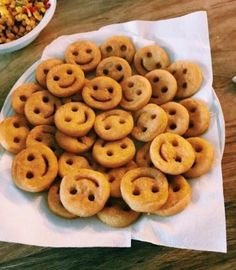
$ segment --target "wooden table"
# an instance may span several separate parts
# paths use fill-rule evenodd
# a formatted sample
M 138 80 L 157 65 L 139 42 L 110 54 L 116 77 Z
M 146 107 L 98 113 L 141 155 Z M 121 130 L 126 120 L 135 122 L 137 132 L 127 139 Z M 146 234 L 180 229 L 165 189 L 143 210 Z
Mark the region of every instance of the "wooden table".
M 104 25 L 138 19 L 143 20 L 154 20 L 175 17 L 199 10 L 206 10 L 208 14 L 211 47 L 212 51 L 214 82 L 214 87 L 220 100 L 223 110 L 226 123 L 226 142 L 223 163 L 224 190 L 227 225 L 227 234 L 228 254 L 205 252 L 201 252 L 162 247 L 142 242 L 133 241 L 130 249 L 115 248 L 67 249 L 60 248 L 56 249 L 5 243 L 0 243 L 0 269 L 37 269 L 41 268 L 48 269 L 157 269 L 171 268 L 178 269 L 236 269 L 236 86 L 231 81 L 232 76 L 236 74 L 236 1 L 218 0 L 194 0 L 184 1 L 170 0 L 166 1 L 144 0 L 129 0 L 123 1 L 119 0 L 109 1 L 102 0 L 92 1 L 67 1 L 59 0 L 55 16 L 48 26 L 32 44 L 26 48 L 14 53 L 0 56 L 0 105 L 2 106 L 4 100 L 14 83 L 25 70 L 40 57 L 44 47 L 58 36 L 66 34 L 95 30 Z

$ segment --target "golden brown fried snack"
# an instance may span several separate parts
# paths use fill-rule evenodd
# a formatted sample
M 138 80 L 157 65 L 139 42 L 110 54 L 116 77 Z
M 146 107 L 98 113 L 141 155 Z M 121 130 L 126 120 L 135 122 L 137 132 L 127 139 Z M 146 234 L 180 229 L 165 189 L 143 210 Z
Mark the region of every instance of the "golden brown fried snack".
M 124 165 L 133 159 L 133 158 L 135 154 L 135 147 L 133 141 L 127 137 L 123 138 L 123 139 L 112 142 L 106 142 L 100 139 L 94 144 L 93 151 L 92 150 L 93 157 L 98 163 L 105 167 L 110 168 L 116 168 Z
M 68 46 L 65 52 L 65 59 L 67 63 L 75 64 L 79 66 L 84 72 L 88 72 L 94 70 L 97 66 L 101 59 L 101 53 L 96 43 L 86 40 L 81 40 L 73 43 Z
M 189 98 L 181 101 L 180 104 L 182 105 L 188 110 L 189 114 L 189 126 L 184 136 L 189 137 L 199 136 L 200 135 L 204 133 L 208 128 L 210 124 L 210 114 L 207 106 L 203 101 Z
M 35 76 L 37 81 L 43 88 L 47 88 L 46 79 L 48 73 L 51 68 L 57 65 L 63 64 L 64 63 L 63 61 L 59 59 L 56 59 L 52 58 L 54 59 L 49 59 L 45 60 L 39 64 L 37 68 L 36 69 Z
M 96 71 L 96 76 L 106 76 L 110 77 L 119 83 L 123 82 L 123 80 L 131 76 L 132 75 L 132 71 L 130 66 L 128 62 L 122 58 L 114 56 L 112 56 L 102 60 L 98 65 Z
M 68 174 L 78 173 L 77 172 L 78 170 L 82 168 L 86 168 L 89 169 L 90 167 L 90 166 L 86 158 L 82 156 L 77 155 L 72 153 L 66 152 L 64 152 L 60 157 L 58 161 L 59 170 L 59 174 L 62 178 Z
M 191 200 L 191 196 L 192 192 L 191 187 L 184 177 L 180 175 L 176 176 L 174 176 L 170 177 L 169 183 L 168 194 L 168 198 L 165 204 L 153 214 L 156 214 L 162 216 L 169 216 L 174 215 L 184 210 L 189 204 Z
M 121 101 L 120 106 L 125 109 L 131 111 L 135 111 L 142 108 L 143 107 L 149 102 L 152 92 L 151 84 L 149 82 L 145 77 L 138 75 L 134 75 L 125 79 L 121 84 L 122 89 L 123 97 Z
M 118 199 L 110 198 L 103 209 L 99 212 L 97 214 L 98 218 L 104 223 L 112 227 L 118 227 L 118 228 L 122 227 L 126 227 L 130 225 L 136 221 L 140 215 L 140 213 L 134 211 L 130 209 L 130 208 L 122 199 Z
M 94 129 L 98 136 L 103 139 L 105 140 L 112 141 L 121 139 L 127 136 L 132 131 L 133 127 L 133 118 L 131 114 L 123 110 L 115 109 L 117 110 L 112 110 L 104 112 L 96 116 L 95 122 L 94 125 Z
M 129 206 L 132 209 L 137 212 L 144 212 L 149 213 L 157 211 L 166 201 L 168 196 L 168 183 L 165 175 L 158 170 L 153 168 L 143 167 L 133 169 L 127 172 L 123 177 L 121 183 L 121 190 L 122 196 L 125 201 Z
M 57 156 L 59 156 L 61 154 L 62 150 L 57 143 L 55 137 L 56 128 L 54 126 L 44 125 L 39 125 L 30 130 L 26 140 L 26 146 L 28 147 L 38 143 L 42 143 L 49 147 L 56 155 Z
M 60 131 L 69 136 L 76 137 L 80 137 L 84 136 L 92 129 L 95 119 L 95 114 L 93 110 L 89 107 L 83 103 L 79 102 L 71 102 L 63 105 L 59 108 L 58 109 L 55 114 L 55 124 L 59 131 Z
M 96 135 L 92 132 L 91 132 L 84 136 L 80 137 L 72 137 L 65 134 L 57 130 L 55 136 L 58 145 L 66 151 L 77 154 L 83 153 L 89 150 L 93 145 L 96 139 Z
M 61 103 L 60 99 L 59 99 L 51 94 L 49 92 L 45 90 L 46 91 L 38 91 L 32 94 L 27 100 L 25 104 L 24 111 L 25 115 L 27 119 L 31 124 L 35 126 L 38 125 L 50 125 L 54 124 L 54 115 L 57 109 L 60 107 Z
M 166 130 L 166 132 L 174 133 L 179 135 L 183 135 L 187 130 L 189 126 L 189 114 L 187 110 L 184 106 L 179 103 L 175 102 L 169 102 L 165 104 L 164 104 L 161 106 L 164 110 L 166 113 L 168 118 L 168 122 Z
M 195 63 L 194 63 L 187 61 L 177 61 L 173 63 L 168 67 L 168 71 L 176 78 L 177 82 L 177 90 L 176 97 L 181 99 L 186 98 L 191 96 L 198 91 L 201 85 L 203 79 L 202 74 L 202 72 L 199 66 Z
M 17 153 L 19 152 L 26 147 L 26 139 L 28 135 L 29 131 L 29 128 L 26 120 L 24 116 L 22 115 L 13 115 L 15 116 L 10 116 L 4 119 L 0 124 L 0 142 L 3 147 L 4 148 L 8 151 L 12 153 Z
M 124 59 L 130 63 L 132 63 L 133 58 L 135 53 L 135 47 L 131 39 L 125 36 L 112 36 L 106 40 L 100 45 L 100 49 L 102 54 L 102 58 L 110 57 L 111 56 L 115 56 L 120 57 Z
M 63 178 L 60 187 L 60 198 L 63 205 L 67 210 L 75 215 L 82 217 L 87 217 L 92 216 L 96 214 L 103 209 L 104 206 L 110 195 L 110 187 L 106 177 L 101 173 L 88 169 L 81 169 L 75 174 L 69 174 Z
M 44 61 L 40 63 L 36 69 L 35 73 L 35 77 L 37 81 L 43 88 L 47 88 L 47 84 L 46 81 L 47 75 L 50 69 L 55 66 L 60 65 L 64 63 L 61 59 L 52 58 L 50 59 L 44 60 Z
M 134 113 L 134 127 L 132 132 L 132 136 L 136 139 L 141 141 L 146 142 L 153 140 L 156 136 L 164 132 L 166 128 L 168 119 L 165 111 L 159 106 L 155 104 L 148 104 L 139 110 Z
M 149 152 L 150 148 L 151 142 L 147 143 L 145 143 L 142 147 L 137 150 L 136 154 L 136 158 L 135 160 L 138 166 L 141 167 L 153 167 L 153 166 L 150 156 Z
M 65 64 L 57 65 L 51 68 L 48 73 L 46 78 L 46 82 L 48 90 L 54 95 L 58 97 L 68 97 L 76 93 L 81 91 L 84 85 L 85 81 L 84 73 L 81 68 L 77 65 L 66 63 L 68 64 Z
M 85 103 L 89 106 L 95 109 L 104 110 L 108 110 L 112 109 L 117 106 L 120 102 L 122 98 L 122 91 L 121 87 L 116 81 L 111 78 L 103 76 L 100 76 L 86 82 L 82 92 L 82 96 Z
M 44 90 L 43 88 L 36 83 L 24 83 L 24 84 L 16 88 L 13 93 L 12 96 L 11 104 L 15 112 L 19 114 L 24 114 L 24 107 L 27 100 L 34 92 Z
M 214 159 L 214 151 L 213 147 L 206 139 L 198 137 L 192 137 L 187 139 L 187 140 L 192 146 L 195 152 L 195 160 L 191 168 L 186 172 L 185 172 L 184 176 L 188 178 L 196 178 L 208 172 L 212 167 Z
M 149 81 L 151 83 L 152 89 L 152 95 L 150 101 L 152 103 L 154 103 L 160 105 L 170 101 L 173 100 L 176 94 L 177 90 L 177 83 L 175 77 L 169 72 L 165 70 L 157 69 L 154 70 L 146 74 L 145 76 Z
M 153 164 L 157 168 L 163 172 L 169 174 L 174 175 L 178 175 L 184 173 L 189 170 L 192 166 L 194 162 L 195 158 L 195 154 L 192 146 L 187 140 L 180 136 L 176 134 L 168 133 L 164 133 L 157 136 L 152 142 L 150 148 L 150 156 Z
M 12 176 L 13 180 L 17 187 L 25 191 L 32 192 L 40 192 L 48 189 L 57 176 L 58 170 L 58 166 L 57 159 L 55 155 L 52 150 L 43 144 L 35 144 L 34 146 L 28 147 L 17 154 L 14 159 L 12 165 Z
M 60 200 L 59 192 L 60 190 L 60 183 L 58 182 L 51 186 L 49 190 L 48 195 L 47 202 L 48 200 L 48 206 L 51 211 L 58 216 L 69 219 L 76 218 L 77 216 L 67 211 L 63 206 Z
M 136 168 L 137 166 L 135 162 L 131 160 L 130 162 L 125 165 L 124 166 L 112 169 L 105 173 L 107 174 L 108 180 L 110 184 L 111 194 L 112 197 L 120 198 L 121 196 L 120 185 L 122 178 L 126 172 L 130 170 L 131 169 Z
M 161 69 L 166 68 L 169 64 L 169 58 L 165 50 L 160 47 L 156 45 L 149 45 L 138 50 L 135 55 L 134 60 L 134 64 L 136 69 L 139 74 L 144 75 L 150 71 L 154 70 L 155 69 Z

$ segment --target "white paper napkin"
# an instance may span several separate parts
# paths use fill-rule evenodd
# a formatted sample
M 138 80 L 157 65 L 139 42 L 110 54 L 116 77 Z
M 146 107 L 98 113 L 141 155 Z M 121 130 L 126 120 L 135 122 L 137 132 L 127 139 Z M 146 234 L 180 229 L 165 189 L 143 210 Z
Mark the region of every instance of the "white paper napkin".
M 127 35 L 133 40 L 137 48 L 156 43 L 166 49 L 172 61 L 180 59 L 186 59 L 198 63 L 203 70 L 204 78 L 201 90 L 194 96 L 207 102 L 211 113 L 211 124 L 208 132 L 204 135 L 214 146 L 216 156 L 213 168 L 209 173 L 196 180 L 190 180 L 193 191 L 193 197 L 192 202 L 186 210 L 177 215 L 166 218 L 145 215 L 131 227 L 123 229 L 114 229 L 106 226 L 94 218 L 84 219 L 80 218 L 70 221 L 59 218 L 50 213 L 46 204 L 46 194 L 37 195 L 26 193 L 17 189 L 12 182 L 10 172 L 12 156 L 4 151 L 0 163 L 0 213 L 2 222 L 0 224 L 0 240 L 5 241 L 47 246 L 76 247 L 102 246 L 129 247 L 132 239 L 149 242 L 160 245 L 192 249 L 226 252 L 226 236 L 224 202 L 222 182 L 221 161 L 225 140 L 223 114 L 219 103 L 212 88 L 212 74 L 211 59 L 206 12 L 196 12 L 191 14 L 177 18 L 160 21 L 134 21 L 106 26 L 97 31 L 60 37 L 46 47 L 42 55 L 42 59 L 54 57 L 63 58 L 64 51 L 69 44 L 79 39 L 90 39 L 99 44 L 107 38 L 113 35 Z M 25 82 L 34 80 L 34 71 L 37 64 L 29 69 L 19 80 L 13 88 Z M 10 106 L 10 93 L 2 109 L 1 118 L 12 113 Z

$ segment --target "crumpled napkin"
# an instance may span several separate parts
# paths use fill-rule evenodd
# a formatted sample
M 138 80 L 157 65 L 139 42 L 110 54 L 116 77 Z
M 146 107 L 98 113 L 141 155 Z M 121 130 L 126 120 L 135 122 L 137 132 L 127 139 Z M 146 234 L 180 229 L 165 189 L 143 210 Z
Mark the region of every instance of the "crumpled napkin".
M 79 39 L 90 39 L 99 44 L 105 39 L 113 35 L 127 35 L 132 39 L 137 48 L 156 43 L 165 49 L 169 54 L 172 61 L 180 59 L 193 61 L 201 66 L 204 76 L 204 80 L 200 90 L 193 96 L 203 100 L 208 104 L 211 115 L 211 122 L 209 130 L 203 136 L 214 145 L 215 153 L 215 159 L 213 169 L 207 174 L 197 179 L 189 180 L 193 190 L 192 202 L 183 212 L 171 217 L 160 217 L 152 215 L 144 215 L 132 226 L 122 229 L 111 228 L 103 224 L 95 218 L 79 218 L 75 220 L 65 220 L 55 216 L 47 209 L 46 194 L 32 194 L 23 192 L 15 187 L 11 179 L 11 170 L 12 154 L 1 151 L 0 170 L 1 175 L 0 184 L 0 213 L 2 222 L 0 224 L 0 240 L 35 245 L 57 247 L 90 247 L 94 246 L 129 247 L 132 239 L 149 242 L 164 246 L 202 250 L 226 252 L 226 235 L 224 201 L 223 193 L 221 163 L 225 140 L 224 120 L 220 104 L 212 88 L 212 67 L 208 31 L 207 16 L 206 12 L 196 12 L 185 16 L 161 21 L 134 21 L 106 26 L 96 31 L 59 37 L 45 48 L 41 60 L 53 57 L 62 58 L 66 47 L 71 43 Z M 16 83 L 13 89 L 24 82 L 34 80 L 34 72 L 38 62 L 31 66 Z M 4 104 L 0 117 L 2 118 L 12 113 L 10 105 L 11 91 Z

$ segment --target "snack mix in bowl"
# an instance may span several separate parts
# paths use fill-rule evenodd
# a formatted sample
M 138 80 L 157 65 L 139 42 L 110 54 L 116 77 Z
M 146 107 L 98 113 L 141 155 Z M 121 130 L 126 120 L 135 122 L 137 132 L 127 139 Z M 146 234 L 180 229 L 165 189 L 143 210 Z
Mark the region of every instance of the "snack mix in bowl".
M 50 6 L 49 0 L 1 0 L 0 3 L 0 44 L 8 43 L 21 37 L 28 33 L 37 26 L 42 19 L 46 11 Z

